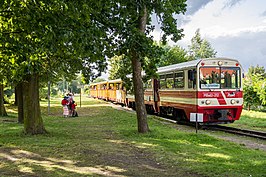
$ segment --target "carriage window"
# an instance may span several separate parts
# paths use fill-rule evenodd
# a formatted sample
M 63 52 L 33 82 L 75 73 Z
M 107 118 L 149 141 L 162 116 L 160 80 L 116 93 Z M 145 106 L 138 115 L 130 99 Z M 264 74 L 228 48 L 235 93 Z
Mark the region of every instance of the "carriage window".
M 196 86 L 196 73 L 195 69 L 191 70 L 188 70 L 188 88 L 194 88 L 195 90 Z
M 182 71 L 175 73 L 175 79 L 174 88 L 184 88 L 184 72 Z
M 167 74 L 166 77 L 166 88 L 173 88 L 174 86 L 174 74 Z
M 114 84 L 109 84 L 109 89 L 112 89 L 110 90 L 114 89 Z
M 166 87 L 165 75 L 160 75 L 160 89 L 165 89 Z
M 236 67 L 201 67 L 200 70 L 200 87 L 203 88 L 240 88 L 240 68 Z
M 233 67 L 235 68 L 229 67 L 231 68 L 226 67 L 222 67 L 221 70 L 221 88 L 240 88 L 240 74 L 241 76 L 239 68 Z
M 102 84 L 104 85 L 100 85 L 100 89 L 105 89 L 106 88 L 106 84 Z
M 120 83 L 117 83 L 116 86 L 116 90 L 120 90 Z

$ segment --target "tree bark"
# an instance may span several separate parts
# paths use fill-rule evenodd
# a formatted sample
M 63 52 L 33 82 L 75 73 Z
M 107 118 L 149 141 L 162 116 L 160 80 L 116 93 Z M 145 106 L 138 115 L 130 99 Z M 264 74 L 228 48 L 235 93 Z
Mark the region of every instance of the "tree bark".
M 18 100 L 17 101 L 18 97 L 17 99 L 18 94 L 17 91 L 18 93 L 17 89 L 18 89 L 16 85 L 15 90 L 15 99 L 14 106 L 18 106 L 18 102 L 17 104 Z
M 2 83 L 0 85 L 0 116 L 7 116 L 7 114 L 4 104 L 4 87 Z
M 132 55 L 132 60 L 131 60 L 133 71 L 133 79 L 134 91 L 136 107 L 137 116 L 138 124 L 138 132 L 141 133 L 147 133 L 149 130 L 147 119 L 147 114 L 145 105 L 144 100 L 144 91 L 141 73 L 142 71 L 142 69 L 139 54 L 138 56 L 137 51 L 133 50 Z M 140 31 L 140 32 L 144 33 L 146 28 L 147 17 L 147 13 L 146 8 L 145 6 L 140 13 L 140 16 L 138 20 L 138 27 Z
M 35 135 L 36 134 L 42 134 L 46 133 L 41 115 L 40 109 L 39 94 L 39 78 L 38 74 L 32 74 L 28 76 L 26 80 L 23 84 L 23 94 L 24 122 L 24 132 L 27 134 Z
M 23 84 L 21 81 L 16 87 L 16 95 L 17 99 L 18 113 L 18 123 L 24 123 L 24 116 L 23 101 Z
M 149 131 L 149 129 L 147 119 L 147 115 L 146 108 L 144 102 L 144 91 L 141 73 L 141 64 L 139 60 L 135 57 L 132 59 L 133 75 L 134 94 L 135 96 L 136 109 L 138 124 L 138 132 L 141 133 L 145 133 Z

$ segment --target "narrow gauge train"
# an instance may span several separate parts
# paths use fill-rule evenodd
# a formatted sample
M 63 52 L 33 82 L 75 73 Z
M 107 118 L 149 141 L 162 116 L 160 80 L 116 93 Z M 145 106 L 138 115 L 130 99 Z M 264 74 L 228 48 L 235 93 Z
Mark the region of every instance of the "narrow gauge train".
M 201 124 L 220 124 L 231 123 L 240 118 L 243 104 L 242 77 L 242 68 L 238 61 L 234 59 L 222 58 L 212 58 L 208 59 L 200 59 L 158 68 L 159 79 L 153 78 L 144 84 L 145 89 L 144 98 L 145 104 L 148 112 L 152 112 L 162 115 L 171 115 L 178 121 L 183 121 L 198 122 Z M 122 86 L 122 80 L 116 80 L 116 82 L 112 81 L 108 81 L 91 85 L 91 89 L 98 90 L 96 91 L 98 95 L 91 90 L 91 96 L 107 100 L 115 101 L 122 104 L 126 104 L 128 107 L 135 108 L 135 103 L 134 96 L 126 93 Z M 121 92 L 122 97 L 118 95 L 117 92 Z M 113 83 L 113 87 L 109 86 Z
M 126 105 L 126 92 L 122 84 L 122 80 L 121 79 L 118 79 L 114 80 L 106 81 L 95 83 L 90 84 L 90 97 L 96 98 L 108 101 L 115 102 L 122 105 Z

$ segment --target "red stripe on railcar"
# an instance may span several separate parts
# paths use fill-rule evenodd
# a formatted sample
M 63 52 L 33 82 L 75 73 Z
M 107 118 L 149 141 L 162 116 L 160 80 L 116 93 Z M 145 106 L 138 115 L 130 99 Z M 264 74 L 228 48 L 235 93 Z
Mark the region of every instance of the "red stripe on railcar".
M 198 92 L 198 98 L 217 98 L 218 101 L 220 105 L 226 105 L 226 102 L 224 97 L 222 93 L 220 92 L 222 91 L 202 91 Z
M 243 91 L 223 91 L 225 96 L 227 97 L 225 98 L 243 98 Z
M 160 96 L 164 97 L 168 97 L 170 96 L 174 98 L 195 98 L 196 96 L 196 91 L 159 91 Z

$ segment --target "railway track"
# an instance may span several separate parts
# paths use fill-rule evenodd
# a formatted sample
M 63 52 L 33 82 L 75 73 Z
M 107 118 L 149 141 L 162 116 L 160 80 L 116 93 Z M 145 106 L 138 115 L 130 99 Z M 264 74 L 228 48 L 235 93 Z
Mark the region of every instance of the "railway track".
M 251 130 L 240 129 L 236 128 L 223 126 L 219 125 L 214 125 L 210 126 L 205 126 L 203 127 L 209 130 L 212 130 L 221 131 L 234 134 L 246 136 L 251 137 L 262 139 L 266 140 L 266 132 L 263 132 Z
M 200 126 L 199 129 L 205 129 L 210 130 L 221 131 L 234 134 L 256 138 L 266 140 L 266 132 L 257 131 L 251 130 L 240 129 L 231 127 L 228 127 L 220 125 L 211 125 L 207 126 Z M 162 117 L 158 116 L 156 117 L 164 121 L 170 122 L 176 124 L 180 124 L 185 125 L 192 126 L 192 124 L 186 124 L 183 122 L 179 123 L 176 121 L 172 120 L 167 117 Z M 193 125 L 195 125 L 194 123 Z
M 221 131 L 234 134 L 251 137 L 261 139 L 266 140 L 266 132 L 263 132 L 251 130 L 240 129 L 231 127 L 228 127 L 220 125 L 209 125 L 207 126 L 199 126 L 199 129 L 205 129 L 210 130 Z M 156 115 L 157 119 L 175 124 L 179 124 L 191 126 L 195 126 L 195 124 L 190 124 L 183 122 L 178 122 L 174 120 L 171 119 L 171 116 L 157 116 Z M 121 107 L 120 109 L 131 111 L 133 111 L 133 110 L 129 108 Z

